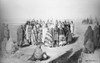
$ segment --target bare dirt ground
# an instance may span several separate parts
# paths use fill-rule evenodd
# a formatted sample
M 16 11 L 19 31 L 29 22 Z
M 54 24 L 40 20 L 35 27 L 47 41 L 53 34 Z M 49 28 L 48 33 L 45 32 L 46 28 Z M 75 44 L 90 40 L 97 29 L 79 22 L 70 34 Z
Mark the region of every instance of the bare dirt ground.
M 50 57 L 51 58 L 45 61 L 40 61 L 42 62 L 39 61 L 35 62 L 31 61 L 33 62 L 29 61 L 26 60 L 31 56 L 33 51 L 34 51 L 35 46 L 31 46 L 21 49 L 14 54 L 12 55 L 5 54 L 1 59 L 2 59 L 1 63 L 47 63 L 52 60 L 60 56 L 66 52 L 66 51 L 71 49 L 72 47 L 74 52 L 73 53 L 76 51 L 77 51 L 85 46 L 83 46 L 84 34 L 86 30 L 89 25 L 83 24 L 82 24 L 80 20 L 78 22 L 78 20 L 74 22 L 75 26 L 75 35 L 80 37 L 78 39 L 74 44 L 72 44 L 68 45 L 54 48 L 50 48 L 42 46 L 43 51 L 45 51 Z M 100 63 L 100 50 L 99 49 L 95 51 L 94 54 L 83 54 L 82 63 Z M 16 40 L 16 32 L 19 24 L 11 24 L 9 25 L 11 38 L 14 40 Z M 90 25 L 93 27 L 94 27 L 94 25 Z

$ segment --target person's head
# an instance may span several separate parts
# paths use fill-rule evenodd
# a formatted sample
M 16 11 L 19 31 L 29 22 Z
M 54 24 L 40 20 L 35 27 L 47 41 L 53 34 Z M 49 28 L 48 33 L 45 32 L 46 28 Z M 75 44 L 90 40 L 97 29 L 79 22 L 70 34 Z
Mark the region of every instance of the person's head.
M 73 24 L 73 21 L 70 22 Z
M 59 21 L 59 24 L 61 24 L 61 21 Z
M 48 28 L 48 23 L 47 24 L 46 22 L 45 27 Z
M 28 21 L 27 20 L 26 25 L 30 25 L 30 21 Z
M 58 20 L 56 20 L 56 24 L 58 24 Z
M 23 25 L 21 25 L 22 30 L 23 29 Z
M 92 27 L 90 26 L 88 26 L 88 30 L 92 30 Z
M 35 19 L 32 19 L 32 21 L 35 21 Z
M 31 21 L 31 25 L 34 25 L 35 23 L 35 21 Z

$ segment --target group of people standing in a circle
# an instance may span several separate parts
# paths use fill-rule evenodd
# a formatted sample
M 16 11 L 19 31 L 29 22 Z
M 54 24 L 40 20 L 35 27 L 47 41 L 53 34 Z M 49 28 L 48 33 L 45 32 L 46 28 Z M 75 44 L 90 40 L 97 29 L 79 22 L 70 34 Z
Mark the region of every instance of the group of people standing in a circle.
M 48 46 L 58 46 L 66 44 L 72 41 L 72 37 L 74 34 L 74 25 L 73 21 L 69 21 L 71 22 L 65 20 L 65 21 L 56 20 L 56 21 L 49 20 L 45 21 L 39 20 L 35 20 L 33 19 L 32 21 L 28 21 L 23 25 L 20 26 L 17 30 L 17 38 L 18 46 L 21 46 L 34 45 L 39 42 L 41 42 Z

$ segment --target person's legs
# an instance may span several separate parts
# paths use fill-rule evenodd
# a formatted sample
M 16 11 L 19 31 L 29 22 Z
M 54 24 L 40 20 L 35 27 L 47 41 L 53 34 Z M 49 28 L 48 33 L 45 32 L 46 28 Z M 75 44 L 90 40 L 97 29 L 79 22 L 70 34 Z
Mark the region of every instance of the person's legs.
M 56 42 L 58 41 L 54 40 L 54 48 L 56 46 Z
M 56 46 L 59 46 L 59 42 L 60 41 L 56 40 Z

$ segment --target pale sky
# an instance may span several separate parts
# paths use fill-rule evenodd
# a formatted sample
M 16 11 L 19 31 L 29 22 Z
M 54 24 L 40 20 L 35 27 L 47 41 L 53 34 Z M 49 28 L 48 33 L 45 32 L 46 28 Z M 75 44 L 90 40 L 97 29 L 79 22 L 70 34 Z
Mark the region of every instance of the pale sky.
M 98 16 L 96 17 L 100 18 L 100 0 L 0 0 L 1 3 L 0 4 L 1 19 L 2 21 L 11 22 L 21 22 L 26 20 L 35 18 L 36 19 L 44 19 L 42 20 L 49 19 L 53 19 L 51 18 L 56 19 L 79 19 L 89 17 L 91 16 L 92 17 Z

